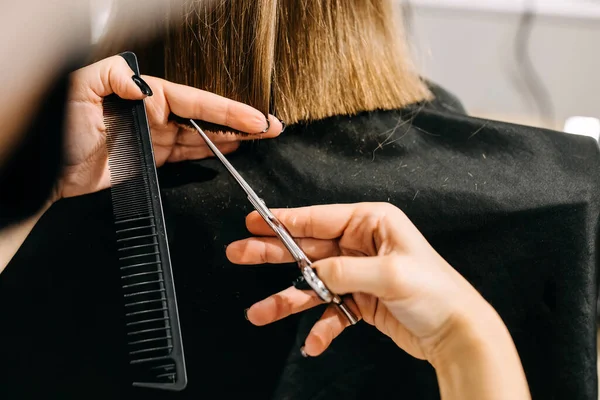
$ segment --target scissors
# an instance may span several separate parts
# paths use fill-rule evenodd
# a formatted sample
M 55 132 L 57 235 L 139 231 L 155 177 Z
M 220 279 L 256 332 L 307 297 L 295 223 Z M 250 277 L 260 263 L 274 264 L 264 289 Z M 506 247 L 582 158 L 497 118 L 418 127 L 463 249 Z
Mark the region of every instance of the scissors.
M 264 201 L 260 198 L 225 157 L 197 124 L 194 120 L 190 119 L 191 123 L 195 128 L 214 154 L 226 168 L 232 176 L 246 193 L 248 199 L 255 209 L 276 234 L 276 235 L 291 254 L 300 269 L 305 281 L 320 298 L 326 303 L 331 303 L 335 304 L 353 326 L 357 323 L 358 319 L 354 313 L 349 309 L 340 296 L 330 291 L 321 279 L 317 276 L 316 272 L 312 267 L 312 263 L 295 241 L 287 229 L 275 216 L 266 205 Z

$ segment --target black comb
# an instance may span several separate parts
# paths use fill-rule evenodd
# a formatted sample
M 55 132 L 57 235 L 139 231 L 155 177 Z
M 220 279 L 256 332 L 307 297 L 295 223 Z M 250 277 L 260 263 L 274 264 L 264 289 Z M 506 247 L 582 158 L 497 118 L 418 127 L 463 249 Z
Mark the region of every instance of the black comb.
M 127 100 L 112 95 L 104 98 L 104 122 L 106 127 L 113 211 L 115 222 L 118 264 L 121 274 L 121 284 L 125 301 L 125 317 L 128 358 L 131 367 L 133 386 L 172 390 L 183 390 L 187 383 L 187 379 L 176 298 L 161 199 L 150 132 L 144 102 Z M 135 54 L 127 52 L 121 54 L 135 73 L 140 74 Z

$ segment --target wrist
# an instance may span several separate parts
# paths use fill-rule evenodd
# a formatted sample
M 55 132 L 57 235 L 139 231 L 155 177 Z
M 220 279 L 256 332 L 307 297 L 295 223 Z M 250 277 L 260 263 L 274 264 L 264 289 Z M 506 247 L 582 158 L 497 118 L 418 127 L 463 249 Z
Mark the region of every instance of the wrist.
M 436 370 L 443 371 L 452 367 L 458 361 L 480 358 L 488 354 L 494 342 L 511 340 L 502 321 L 490 304 L 486 303 L 475 307 L 469 307 L 467 312 L 455 315 L 447 325 L 434 346 L 432 346 L 433 350 L 428 358 Z
M 529 390 L 520 359 L 509 332 L 498 314 L 488 303 L 484 302 L 455 320 L 453 328 L 449 330 L 444 341 L 440 342 L 430 361 L 436 370 L 442 399 L 466 399 L 475 398 L 479 400 L 494 399 L 509 399 L 513 400 L 530 399 Z

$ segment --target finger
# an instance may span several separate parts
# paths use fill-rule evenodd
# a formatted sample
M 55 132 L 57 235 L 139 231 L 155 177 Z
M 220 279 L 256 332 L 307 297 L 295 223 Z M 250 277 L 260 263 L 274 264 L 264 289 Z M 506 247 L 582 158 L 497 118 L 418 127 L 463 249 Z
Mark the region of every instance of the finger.
M 319 320 L 315 324 L 311 330 L 305 341 L 304 350 L 307 355 L 315 357 L 323 353 L 330 345 L 350 324 L 347 319 L 334 305 L 330 305 Z M 348 297 L 343 300 L 360 319 L 360 314 L 357 306 L 351 298 Z
M 267 121 L 264 115 L 259 111 L 245 104 L 238 102 L 198 89 L 161 80 L 166 98 L 172 112 L 178 116 L 185 118 L 196 119 L 221 125 L 228 126 L 237 130 L 251 134 L 257 134 L 262 132 L 269 126 L 268 133 L 281 132 L 284 127 L 278 119 L 270 115 Z
M 198 160 L 206 158 L 214 157 L 214 153 L 207 146 L 175 146 L 167 159 L 167 162 L 178 162 L 190 160 Z M 230 142 L 232 143 L 216 144 L 217 148 L 224 154 L 228 154 L 238 150 L 240 143 L 238 142 Z
M 314 291 L 301 291 L 293 287 L 290 287 L 251 306 L 246 312 L 247 319 L 253 324 L 259 326 L 263 326 L 277 321 L 292 315 L 309 309 L 323 303 Z
M 347 225 L 356 207 L 355 205 L 347 205 L 338 204 L 334 205 L 315 206 L 290 209 L 276 209 L 272 211 L 294 237 L 312 237 L 322 239 L 332 239 L 340 237 Z M 246 225 L 248 229 L 252 234 L 262 236 L 270 236 L 274 234 L 273 230 L 269 227 L 261 216 L 256 212 L 251 212 L 246 219 Z
M 410 287 L 411 272 L 409 263 L 402 263 L 402 256 L 394 255 L 387 256 L 367 257 L 335 257 L 317 261 L 313 265 L 319 276 L 331 291 L 339 294 L 354 293 L 360 292 L 376 296 L 384 300 L 392 298 L 397 299 L 405 297 L 405 288 Z
M 146 96 L 132 78 L 135 74 L 124 59 L 120 56 L 113 56 L 81 69 L 73 73 L 74 97 L 79 100 L 90 101 L 88 89 L 99 100 L 113 93 L 124 99 L 133 100 L 137 100 L 145 98 Z
M 336 204 L 332 205 L 325 205 L 306 207 L 291 209 L 278 209 L 272 210 L 275 215 L 286 227 L 294 237 L 312 237 L 322 239 L 333 239 L 341 236 L 352 218 L 356 216 L 360 210 L 365 208 L 364 204 Z M 253 212 L 247 216 L 246 223 L 247 227 L 252 234 L 260 236 L 270 236 L 274 234 L 272 230 L 257 212 Z
M 250 238 L 231 243 L 226 250 L 226 254 L 229 260 L 233 263 L 243 265 L 271 264 L 295 262 L 293 258 L 289 252 L 279 239 L 275 238 Z M 310 259 L 315 260 L 340 255 L 340 249 L 336 241 L 306 238 L 297 240 L 298 244 Z
M 224 143 L 236 141 L 243 141 L 261 139 L 270 139 L 279 136 L 279 132 L 272 128 L 267 132 L 263 134 L 246 135 L 242 135 L 230 132 L 218 132 L 220 133 L 205 132 L 209 137 L 213 143 Z M 181 127 L 177 136 L 177 144 L 192 146 L 206 146 L 205 142 L 195 129 Z

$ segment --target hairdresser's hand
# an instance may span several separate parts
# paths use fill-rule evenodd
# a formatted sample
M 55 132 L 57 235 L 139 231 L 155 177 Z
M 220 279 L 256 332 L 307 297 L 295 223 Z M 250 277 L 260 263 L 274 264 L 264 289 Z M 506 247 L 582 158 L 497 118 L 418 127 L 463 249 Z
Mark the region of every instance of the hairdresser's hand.
M 389 204 L 359 204 L 322 206 L 274 211 L 276 215 L 289 230 L 312 260 L 319 275 L 331 290 L 339 294 L 351 294 L 362 317 L 366 322 L 375 326 L 413 356 L 423 359 L 432 357 L 443 335 L 447 334 L 450 327 L 459 328 L 472 314 L 487 308 L 486 303 L 472 286 L 438 255 L 404 214 Z M 247 226 L 252 234 L 260 236 L 233 243 L 227 248 L 227 256 L 233 263 L 244 264 L 283 263 L 294 261 L 257 212 L 247 217 Z M 264 325 L 321 304 L 319 298 L 313 293 L 290 288 L 252 306 L 247 312 L 249 320 L 256 325 Z M 305 350 L 308 355 L 316 356 L 323 352 L 329 345 L 349 324 L 332 305 L 315 326 L 306 341 Z
M 315 262 L 314 267 L 320 277 L 331 290 L 341 295 L 346 294 L 346 302 L 369 323 L 391 338 L 397 345 L 415 357 L 428 360 L 437 368 L 462 362 L 471 363 L 466 367 L 485 371 L 485 365 L 506 368 L 516 371 L 513 394 L 527 394 L 527 387 L 518 357 L 511 339 L 499 316 L 472 286 L 435 251 L 411 222 L 400 210 L 388 204 L 367 203 L 352 205 L 333 205 L 273 211 L 298 241 L 300 245 Z M 261 237 L 251 238 L 233 243 L 227 249 L 227 256 L 232 262 L 240 264 L 287 263 L 294 260 L 256 212 L 247 217 L 247 226 L 251 233 Z M 251 306 L 246 315 L 253 324 L 264 325 L 321 304 L 315 293 L 300 291 L 292 287 Z M 331 304 L 306 338 L 304 352 L 310 356 L 316 356 L 323 352 L 349 324 Z M 514 399 L 528 397 L 516 395 Z
M 106 137 L 103 119 L 103 98 L 114 93 L 123 98 L 132 100 L 145 99 L 157 166 L 161 166 L 166 162 L 174 162 L 211 157 L 212 153 L 200 136 L 193 131 L 181 128 L 174 122 L 169 120 L 170 113 L 186 118 L 192 118 L 227 126 L 251 135 L 243 136 L 231 134 L 215 134 L 211 137 L 224 154 L 237 150 L 240 140 L 248 139 L 271 138 L 279 135 L 282 130 L 282 123 L 273 116 L 269 116 L 270 128 L 265 134 L 258 134 L 268 126 L 264 115 L 252 107 L 197 89 L 146 76 L 136 84 L 132 78 L 134 74 L 122 57 L 114 56 L 76 71 L 72 75 L 67 113 L 66 142 L 64 172 L 52 200 L 86 194 L 110 187 L 110 180 L 105 145 Z

